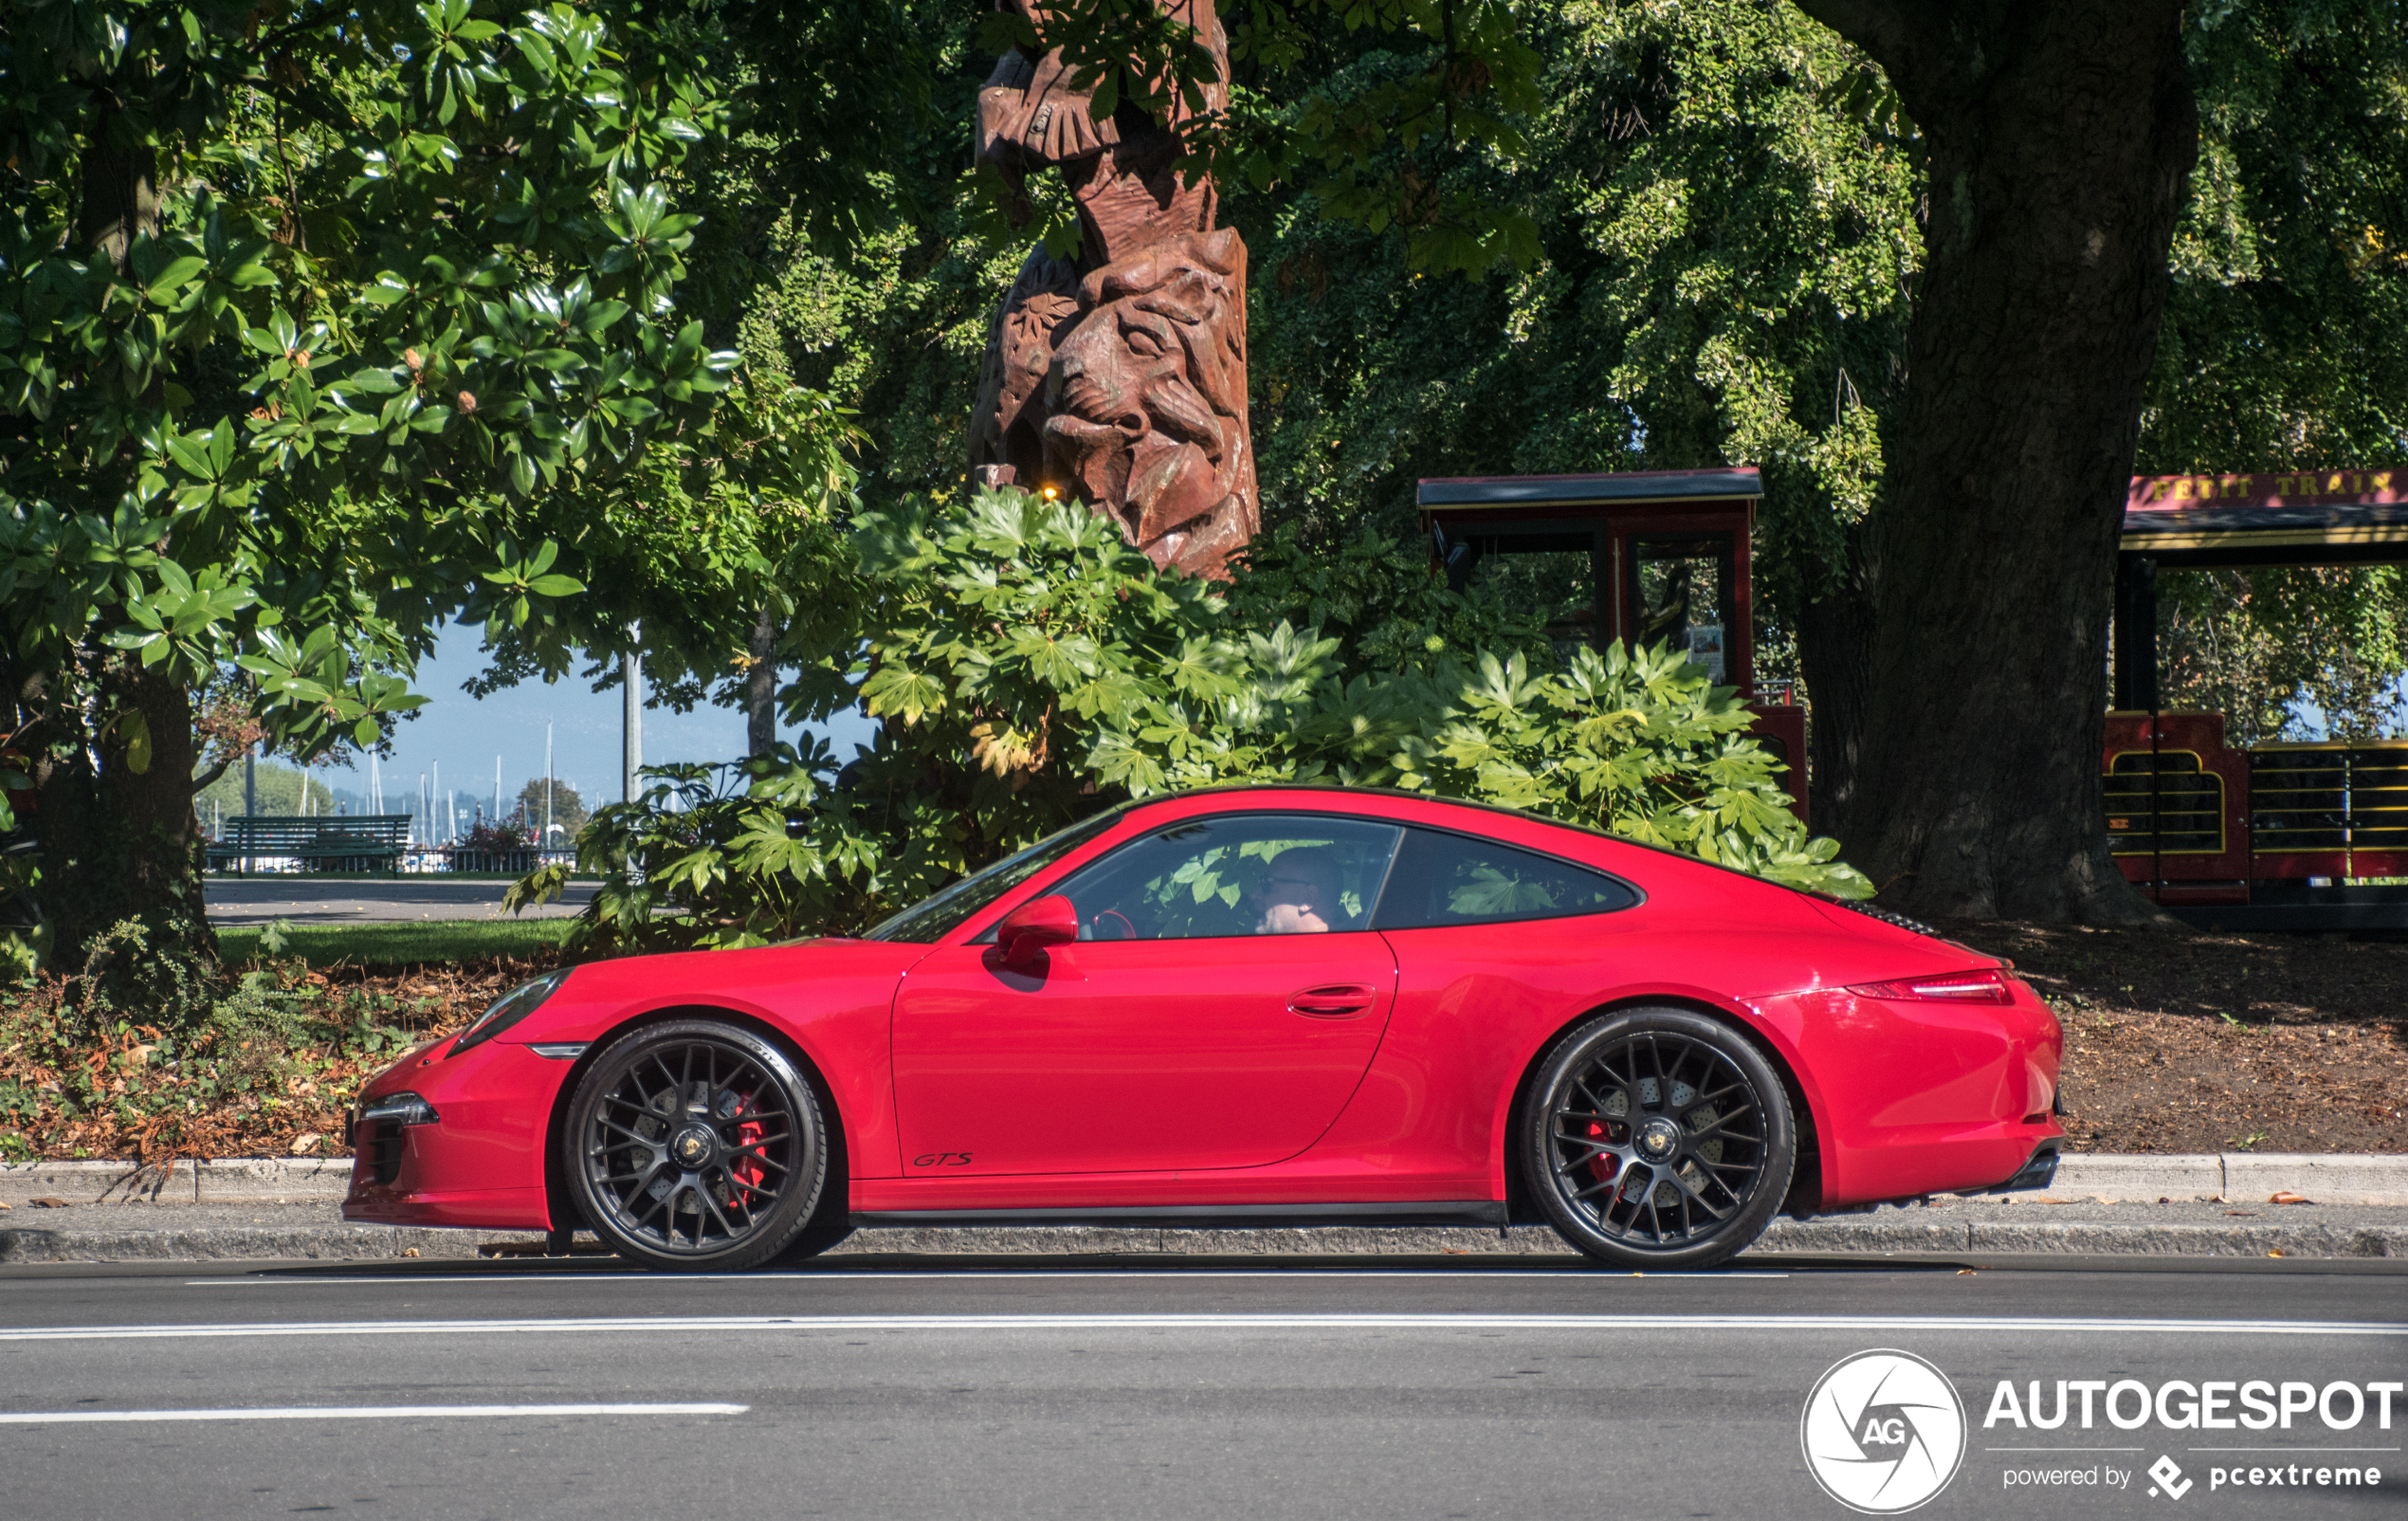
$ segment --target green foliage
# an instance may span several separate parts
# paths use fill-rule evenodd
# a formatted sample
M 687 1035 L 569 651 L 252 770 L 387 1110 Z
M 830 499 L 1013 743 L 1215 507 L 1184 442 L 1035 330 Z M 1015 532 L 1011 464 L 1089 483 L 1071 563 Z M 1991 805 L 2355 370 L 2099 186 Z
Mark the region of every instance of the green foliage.
M 2321 0 L 2253 0 L 2210 7 L 2185 33 L 2200 117 L 2200 155 L 2170 258 L 2173 281 L 2143 427 L 2139 469 L 2148 473 L 2386 466 L 2408 454 L 2408 203 L 2400 194 L 2399 166 L 2408 159 L 2408 30 L 2396 5 L 2332 5 Z
M 306 785 L 311 814 L 331 815 L 335 809 L 333 794 L 322 774 L 270 762 L 260 762 L 255 769 L 255 789 L 258 811 L 264 815 L 294 815 L 301 812 L 302 789 Z M 221 818 L 240 815 L 245 810 L 244 776 L 239 762 L 193 794 L 199 819 L 206 825 L 214 814 Z
M 559 559 L 586 490 L 626 469 L 656 430 L 703 418 L 732 364 L 674 304 L 697 221 L 672 195 L 690 150 L 726 131 L 722 102 L 638 9 L 520 1 L 361 0 L 286 20 L 216 0 L 151 5 L 96 1 L 13 9 L 0 109 L 0 602 L 9 680 L 42 752 L 64 770 L 146 767 L 141 733 L 119 724 L 111 670 L 136 670 L 229 701 L 296 760 L 380 742 L 393 719 L 418 705 L 407 675 L 450 613 L 539 625 L 587 580 Z
M 2232 742 L 2408 736 L 2408 689 L 2401 685 L 2408 659 L 2408 577 L 2397 566 L 2189 571 L 2160 574 L 2162 698 L 2169 707 L 2224 712 Z
M 2172 252 L 2172 285 L 2142 429 L 2139 468 L 2147 473 L 2255 471 L 2390 466 L 2408 460 L 2408 203 L 2399 194 L 2399 166 L 2408 160 L 2408 32 L 2395 8 L 2263 0 L 2211 8 L 2186 34 L 2201 119 L 2200 156 Z M 2167 702 L 2227 712 L 2235 741 L 2408 734 L 2407 653 L 2408 581 L 2396 567 L 2178 572 L 2160 577 Z
M 1206 111 L 1205 90 L 1215 79 L 1215 63 L 1177 12 L 1151 0 L 1071 0 L 1067 4 L 1004 9 L 982 27 L 979 40 L 990 57 L 1013 45 L 1036 52 L 1059 48 L 1098 121 L 1132 105 L 1179 136 L 1183 174 L 1213 176 L 1222 186 L 1304 191 L 1323 214 L 1378 234 L 1397 229 L 1411 268 L 1478 274 L 1502 264 L 1528 265 L 1536 250 L 1533 222 L 1522 205 L 1486 194 L 1472 169 L 1524 153 L 1523 121 L 1541 105 L 1541 59 L 1524 39 L 1520 8 L 1488 0 L 1256 0 L 1226 17 L 1235 78 L 1227 113 Z M 1340 66 L 1367 53 L 1365 67 Z
M 1788 7 L 1581 5 L 1528 15 L 1526 37 L 1545 60 L 1524 156 L 1477 171 L 1483 195 L 1527 209 L 1537 228 L 1539 257 L 1516 278 L 1476 283 L 1419 278 L 1390 242 L 1334 226 L 1293 202 L 1238 193 L 1231 211 L 1254 236 L 1252 412 L 1268 518 L 1335 539 L 1369 522 L 1403 527 L 1417 477 L 1760 465 L 1766 478 L 1756 564 L 1759 600 L 1787 618 L 1833 585 L 1886 469 L 1881 428 L 1898 401 L 1897 364 L 1919 253 L 1916 144 L 1869 126 L 1860 96 L 1878 74 L 1858 51 Z M 1532 583 L 1522 565 L 1491 560 L 1479 575 L 1523 582 L 1545 614 L 1592 601 L 1585 579 Z
M 591 810 L 577 790 L 561 779 L 538 777 L 529 779 L 516 797 L 517 805 L 522 816 L 540 834 L 548 815 L 552 825 L 563 832 L 564 836 L 573 838 L 590 815 Z
M 857 473 L 848 454 L 863 439 L 848 410 L 772 371 L 746 369 L 707 421 L 651 441 L 628 471 L 581 494 L 581 517 L 565 537 L 579 574 L 608 594 L 556 602 L 540 621 L 528 621 L 525 592 L 497 608 L 484 628 L 493 664 L 469 688 L 483 695 L 530 678 L 559 681 L 580 652 L 597 662 L 587 673 L 604 687 L 617 680 L 616 655 L 640 641 L 652 702 L 685 711 L 702 701 L 737 704 L 751 657 L 749 639 L 757 620 L 766 614 L 784 647 L 818 651 L 846 642 L 857 612 L 840 514 L 852 504 Z M 536 577 L 524 583 L 534 593 L 561 596 Z
M 602 808 L 579 839 L 579 868 L 605 879 L 579 933 L 610 945 L 755 944 L 815 930 L 852 931 L 1097 809 L 1122 799 L 1230 781 L 1388 786 L 1508 804 L 1822 891 L 1863 896 L 1870 888 L 1797 822 L 1735 697 L 1661 648 L 1633 656 L 1581 651 L 1565 671 L 1533 670 L 1525 654 L 1414 647 L 1415 665 L 1347 672 L 1337 639 L 1281 621 L 1252 628 L 1231 610 L 1292 596 L 1300 581 L 1344 589 L 1359 657 L 1404 631 L 1476 627 L 1476 606 L 1421 578 L 1418 587 L 1354 566 L 1323 578 L 1284 564 L 1273 593 L 1163 576 L 1092 514 L 1011 490 L 981 492 L 961 515 L 895 514 L 867 534 L 861 575 L 872 593 L 863 655 L 822 699 L 823 709 L 854 695 L 883 725 L 873 747 L 841 772 L 824 747 L 716 767 L 659 767 L 643 801 Z M 556 893 L 568 871 L 556 867 L 513 888 L 512 907 Z
M 1421 545 L 1366 528 L 1323 548 L 1312 544 L 1298 522 L 1275 523 L 1245 547 L 1243 569 L 1225 592 L 1232 618 L 1241 627 L 1267 628 L 1284 620 L 1308 627 L 1338 643 L 1332 657 L 1337 669 L 1348 675 L 1377 670 L 1423 670 L 1444 658 L 1467 659 L 1477 650 L 1551 659 L 1543 608 L 1501 595 L 1490 585 L 1455 593 L 1434 573 Z

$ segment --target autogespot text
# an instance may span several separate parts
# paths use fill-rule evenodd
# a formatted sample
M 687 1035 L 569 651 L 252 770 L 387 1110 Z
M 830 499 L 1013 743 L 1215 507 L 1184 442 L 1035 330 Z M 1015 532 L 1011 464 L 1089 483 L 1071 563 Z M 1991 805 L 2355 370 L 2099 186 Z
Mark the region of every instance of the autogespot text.
M 2388 1432 L 2394 1428 L 2394 1399 L 2408 1384 L 2261 1380 L 2169 1380 L 2154 1384 L 2128 1379 L 2031 1380 L 2019 1389 L 2015 1380 L 1998 1380 L 1981 1425 L 1986 1434 L 2100 1429 L 2137 1432 L 2147 1426 L 2183 1432 Z M 2319 1454 L 2298 1462 L 2276 1451 L 2235 1462 L 2215 1462 L 2204 1468 L 2209 1492 L 2231 1488 L 2300 1491 L 2371 1488 L 2383 1482 L 2380 1465 L 2354 1458 L 2340 1460 Z M 2003 1487 L 2129 1491 L 2137 1477 L 2153 1482 L 2146 1493 L 2179 1499 L 2199 1481 L 2168 1455 L 2141 1473 L 2105 1461 L 2087 1466 L 2040 1463 L 2005 1468 Z

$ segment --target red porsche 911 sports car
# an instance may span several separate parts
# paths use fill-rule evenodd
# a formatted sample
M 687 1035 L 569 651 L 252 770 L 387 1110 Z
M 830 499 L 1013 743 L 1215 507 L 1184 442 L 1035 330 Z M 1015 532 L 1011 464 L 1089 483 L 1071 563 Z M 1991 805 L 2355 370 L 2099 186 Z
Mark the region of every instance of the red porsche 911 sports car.
M 2055 1168 L 2059 1024 L 2009 966 L 1884 912 L 1847 907 L 1695 860 L 1508 811 L 1383 791 L 1253 787 L 1198 792 L 1122 807 L 1078 824 L 849 939 L 593 962 L 511 990 L 465 1033 L 416 1049 L 366 1087 L 352 1128 L 357 1154 L 348 1220 L 595 1234 L 618 1254 L 662 1269 L 741 1269 L 818 1250 L 862 1224 L 1062 1223 L 1549 1223 L 1580 1251 L 1619 1267 L 1706 1266 L 1746 1248 L 1784 1204 L 1797 1215 L 1929 1193 L 2045 1186 Z

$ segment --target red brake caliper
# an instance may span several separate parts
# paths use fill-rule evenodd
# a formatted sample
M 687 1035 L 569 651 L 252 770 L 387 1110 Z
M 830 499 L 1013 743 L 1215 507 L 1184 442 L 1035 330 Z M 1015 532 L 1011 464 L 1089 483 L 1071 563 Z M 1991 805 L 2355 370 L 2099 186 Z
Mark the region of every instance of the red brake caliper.
M 756 1153 L 745 1151 L 739 1154 L 730 1164 L 727 1170 L 731 1183 L 740 1196 L 736 1200 L 749 1212 L 755 1207 L 753 1196 L 766 1182 L 766 1170 Z M 757 1145 L 766 1131 L 758 1119 L 746 1119 L 737 1127 L 737 1142 L 739 1148 Z M 745 1106 L 750 1107 L 752 1095 L 743 1095 Z
M 1621 1164 L 1610 1151 L 1599 1150 L 1592 1154 L 1585 1166 L 1596 1182 L 1608 1182 L 1614 1179 Z M 1588 1139 L 1602 1142 L 1610 1140 L 1609 1131 L 1603 1124 L 1592 1120 L 1587 1128 Z

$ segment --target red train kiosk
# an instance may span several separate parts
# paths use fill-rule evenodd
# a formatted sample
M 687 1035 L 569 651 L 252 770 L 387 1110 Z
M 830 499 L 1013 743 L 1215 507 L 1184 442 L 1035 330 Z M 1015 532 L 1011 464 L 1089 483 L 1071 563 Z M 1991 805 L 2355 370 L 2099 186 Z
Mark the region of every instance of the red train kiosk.
M 1781 779 L 1799 818 L 1806 818 L 1805 710 L 1790 702 L 1788 692 L 1760 693 L 1754 668 L 1750 540 L 1755 509 L 1762 494 L 1760 471 L 1746 468 L 1421 480 L 1416 499 L 1437 559 L 1459 590 L 1480 559 L 1499 553 L 1585 552 L 1590 558 L 1594 602 L 1572 619 L 1574 635 L 1601 646 L 1607 638 L 1642 646 L 1664 641 L 1687 650 L 1717 684 L 1733 686 L 1758 718 L 1752 731 L 1789 767 Z
M 2110 840 L 2125 875 L 2173 913 L 2198 925 L 2238 929 L 2408 929 L 2408 887 L 2366 880 L 2408 877 L 2408 740 L 2228 745 L 2224 714 L 2162 710 L 2155 580 L 2160 569 L 2408 563 L 2408 468 L 2136 478 L 2131 483 L 2118 559 L 2113 708 L 2107 716 L 2104 765 Z

